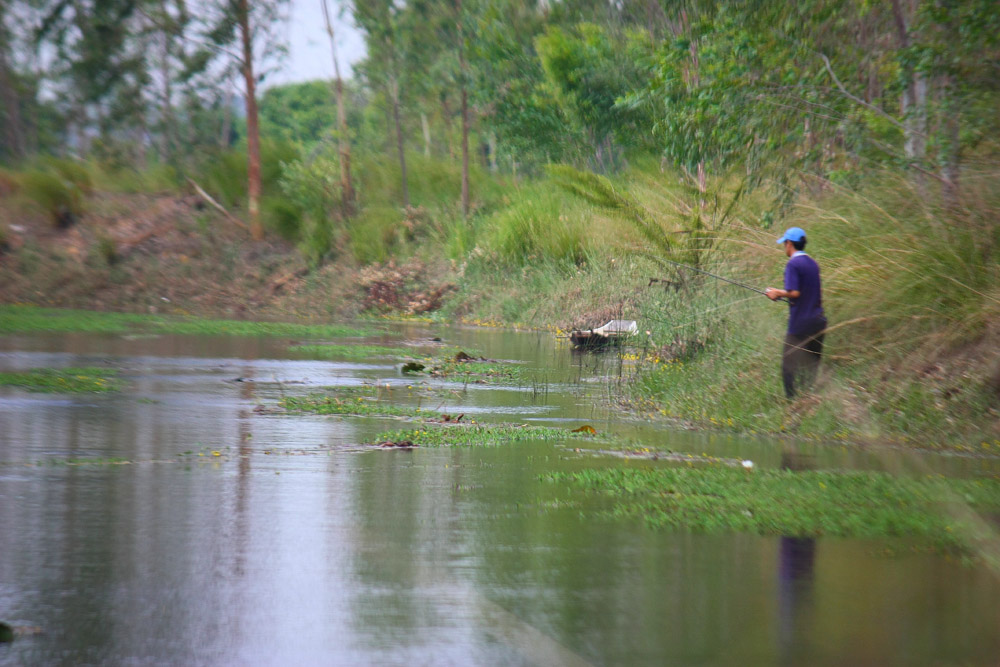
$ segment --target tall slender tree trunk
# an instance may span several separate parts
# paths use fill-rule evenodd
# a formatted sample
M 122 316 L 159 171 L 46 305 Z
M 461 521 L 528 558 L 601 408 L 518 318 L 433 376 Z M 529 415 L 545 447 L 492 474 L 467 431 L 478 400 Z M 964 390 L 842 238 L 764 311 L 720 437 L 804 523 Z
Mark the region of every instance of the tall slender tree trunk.
M 691 40 L 689 47 L 689 53 L 691 62 L 689 72 L 689 85 L 697 88 L 700 84 L 700 62 L 698 50 L 698 44 L 696 40 Z M 697 163 L 696 168 L 696 182 L 699 193 L 703 196 L 707 191 L 707 175 L 705 162 L 702 160 Z M 703 197 L 700 201 L 701 208 L 705 206 L 705 201 Z
M 453 132 L 451 112 L 448 102 L 447 95 L 443 93 L 441 97 L 442 113 L 442 117 L 445 124 L 445 137 L 446 147 L 449 159 L 454 158 L 454 153 L 452 139 Z
M 231 90 L 227 90 L 223 102 L 224 106 L 222 110 L 223 114 L 219 138 L 219 146 L 224 149 L 229 147 L 230 142 L 232 125 L 233 100 L 234 96 Z M 189 123 L 189 128 L 192 126 Z
M 351 175 L 351 162 L 350 145 L 347 134 L 346 110 L 344 98 L 343 81 L 340 73 L 332 24 L 326 0 L 321 0 L 327 31 L 329 37 L 335 73 L 335 81 L 334 90 L 336 98 L 338 127 L 338 149 L 340 161 L 340 174 L 343 210 L 346 217 L 353 215 L 355 208 L 355 198 Z
M 901 112 L 903 116 L 904 132 L 904 153 L 909 159 L 922 160 L 926 155 L 927 103 L 928 83 L 925 75 L 916 71 L 910 66 L 905 66 L 904 71 L 904 87 L 901 97 Z M 911 43 L 910 34 L 910 18 L 908 8 L 903 6 L 903 0 L 892 0 L 892 11 L 900 47 L 905 50 Z
M 421 110 L 420 115 L 424 144 L 424 154 L 427 158 L 431 156 L 431 133 L 428 118 L 426 112 L 422 111 Z
M 470 210 L 469 175 L 469 120 L 467 78 L 467 67 L 465 55 L 464 33 L 462 11 L 463 11 L 462 0 L 456 0 L 456 9 L 458 44 L 458 54 L 460 74 L 460 94 L 462 133 L 461 140 L 462 156 L 461 204 L 463 216 L 467 218 Z
M 175 121 L 172 100 L 172 78 L 170 70 L 170 59 L 172 55 L 171 38 L 167 31 L 163 31 L 161 36 L 162 40 L 162 50 L 160 68 L 160 73 L 162 80 L 162 86 L 163 124 L 161 142 L 161 153 L 162 159 L 170 164 L 174 163 L 174 148 L 175 143 L 174 132 Z M 165 2 L 162 11 L 166 14 Z
M 404 140 L 400 115 L 399 90 L 399 86 L 395 71 L 391 74 L 392 110 L 395 129 L 397 153 L 401 172 L 401 184 L 404 207 L 409 208 L 410 204 L 408 185 L 408 179 Z M 395 60 L 392 65 L 395 67 Z
M 943 171 L 944 183 L 944 200 L 946 205 L 953 208 L 958 206 L 960 202 L 960 181 L 961 159 L 960 126 L 960 111 L 959 104 L 956 100 L 957 94 L 957 83 L 952 75 L 947 75 L 944 79 L 941 92 L 943 97 L 944 117 L 943 123 L 945 150 Z
M 8 64 L 6 51 L 7 47 L 6 42 L 0 41 L 0 102 L 2 102 L 5 116 L 4 120 L 6 138 L 5 142 L 7 150 L 12 157 L 16 159 L 23 157 L 25 148 L 22 139 L 23 126 L 20 113 L 20 101 L 12 74 Z M 0 35 L 0 40 L 3 40 L 3 35 Z M 0 13 L 0 19 L 4 18 Z M 4 29 L 0 25 L 0 30 Z
M 260 144 L 257 103 L 255 92 L 255 78 L 253 68 L 252 36 L 250 30 L 248 0 L 239 0 L 239 22 L 243 51 L 243 59 L 242 68 L 245 81 L 245 96 L 247 132 L 248 167 L 248 203 L 249 225 L 253 240 L 263 240 L 264 232 L 259 213 L 261 188 Z
M 410 208 L 407 167 L 405 153 L 405 145 L 400 112 L 400 87 L 397 68 L 398 64 L 394 44 L 391 36 L 386 36 L 386 46 L 388 57 L 388 86 L 389 100 L 395 133 L 397 156 L 401 173 L 401 188 L 404 208 Z
M 391 95 L 389 84 L 385 83 L 384 88 L 385 102 L 384 106 L 385 118 L 385 136 L 386 140 L 385 147 L 385 151 L 387 155 L 391 154 L 394 147 L 394 138 L 395 134 L 392 117 L 392 93 Z

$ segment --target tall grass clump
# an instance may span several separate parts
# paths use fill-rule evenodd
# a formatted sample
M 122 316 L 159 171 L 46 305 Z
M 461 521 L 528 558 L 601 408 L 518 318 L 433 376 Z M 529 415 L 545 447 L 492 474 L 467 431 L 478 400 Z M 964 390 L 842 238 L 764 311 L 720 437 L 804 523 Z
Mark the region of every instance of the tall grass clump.
M 842 322 L 852 322 L 841 335 L 866 344 L 863 349 L 877 348 L 890 359 L 905 356 L 919 349 L 930 355 L 981 339 L 1000 318 L 1000 238 L 994 216 L 1000 208 L 1000 171 L 966 174 L 962 206 L 948 206 L 924 192 L 921 187 L 899 176 L 889 176 L 859 192 L 841 192 L 817 203 L 800 205 L 790 224 L 810 225 L 815 231 L 809 238 L 824 253 L 825 295 Z
M 868 400 L 871 419 L 885 431 L 912 435 L 934 433 L 985 437 L 984 426 L 1000 418 L 1000 362 L 995 351 L 1000 349 L 1000 239 L 994 217 L 1000 208 L 1000 171 L 969 169 L 964 176 L 960 205 L 937 199 L 930 187 L 896 175 L 885 175 L 862 190 L 838 192 L 817 202 L 799 205 L 791 222 L 811 230 L 824 272 L 824 295 L 832 323 L 828 338 L 845 380 Z
M 32 169 L 22 174 L 20 180 L 20 193 L 49 216 L 53 225 L 59 228 L 66 228 L 74 224 L 84 211 L 84 193 L 77 185 L 50 171 L 38 169 Z
M 151 162 L 139 167 L 126 164 L 121 165 L 103 164 L 95 171 L 95 184 L 101 191 L 124 193 L 169 193 L 177 191 L 183 179 L 177 168 L 169 164 L 158 162 Z
M 90 163 L 75 159 L 48 156 L 38 159 L 38 168 L 56 175 L 66 183 L 77 189 L 84 195 L 92 195 L 94 188 L 94 166 Z
M 511 194 L 508 204 L 480 222 L 480 229 L 485 229 L 485 246 L 502 262 L 512 266 L 520 266 L 550 262 L 558 264 L 577 265 L 583 264 L 592 248 L 588 225 L 590 218 L 585 204 L 566 195 L 548 182 L 544 182 L 523 186 Z

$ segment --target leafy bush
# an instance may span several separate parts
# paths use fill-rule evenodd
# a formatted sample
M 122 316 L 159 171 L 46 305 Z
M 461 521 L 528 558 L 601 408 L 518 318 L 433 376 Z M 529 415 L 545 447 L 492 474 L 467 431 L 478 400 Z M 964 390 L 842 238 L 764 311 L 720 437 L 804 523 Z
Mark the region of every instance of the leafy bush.
M 22 191 L 27 198 L 38 206 L 51 217 L 53 224 L 61 228 L 70 227 L 83 212 L 83 192 L 72 182 L 68 181 L 54 173 L 35 169 L 24 173 L 21 178 Z
M 94 254 L 99 260 L 108 266 L 112 266 L 118 262 L 119 257 L 117 247 L 113 239 L 103 235 L 99 235 L 94 248 Z
M 42 169 L 53 173 L 85 195 L 91 195 L 94 189 L 93 168 L 88 163 L 68 158 L 47 157 L 40 160 L 39 164 Z
M 248 165 L 246 147 L 228 150 L 208 157 L 199 170 L 196 180 L 225 206 L 230 207 L 244 206 L 247 196 Z M 293 144 L 287 142 L 261 141 L 261 175 L 262 197 L 281 194 L 281 181 L 285 164 L 291 163 L 300 157 L 298 151 Z
M 281 197 L 265 197 L 262 203 L 262 217 L 265 225 L 287 241 L 298 241 L 301 236 L 303 213 L 301 207 L 289 199 Z
M 97 174 L 98 185 L 102 190 L 125 193 L 144 193 L 167 192 L 176 191 L 183 179 L 175 167 L 162 163 L 152 163 L 141 169 L 137 169 L 129 166 L 115 168 L 105 167 L 99 170 Z

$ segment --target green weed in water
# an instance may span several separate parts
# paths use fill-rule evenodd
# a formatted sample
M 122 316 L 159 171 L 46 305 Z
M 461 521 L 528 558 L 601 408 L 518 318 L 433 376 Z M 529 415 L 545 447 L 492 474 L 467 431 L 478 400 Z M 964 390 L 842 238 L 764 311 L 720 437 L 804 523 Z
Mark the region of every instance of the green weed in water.
M 850 472 L 755 470 L 711 466 L 698 468 L 600 469 L 542 475 L 543 480 L 606 495 L 611 499 L 610 515 L 617 517 L 642 518 L 649 526 L 704 532 L 735 531 L 790 537 L 913 538 L 944 547 L 964 547 L 973 539 L 975 528 L 963 518 L 969 515 L 949 510 L 959 506 L 977 511 L 1000 509 L 1000 482 L 993 480 L 959 480 L 939 478 L 906 479 L 875 472 Z
M 289 351 L 305 354 L 312 357 L 351 360 L 361 360 L 378 357 L 394 356 L 400 353 L 399 349 L 382 346 L 372 345 L 317 344 L 310 345 L 294 345 L 289 347 Z
M 508 362 L 478 358 L 468 354 L 463 358 L 461 352 L 457 355 L 435 358 L 425 358 L 418 361 L 425 366 L 419 374 L 450 381 L 483 384 L 516 384 L 525 382 L 525 374 L 524 369 L 517 365 Z
M 145 315 L 42 308 L 20 305 L 0 305 L 0 334 L 44 332 L 75 332 L 115 334 L 138 333 L 197 335 L 320 337 L 366 336 L 370 331 L 354 327 L 277 322 L 261 322 L 209 319 L 181 316 Z
M 14 386 L 34 392 L 55 393 L 94 393 L 120 391 L 125 387 L 125 382 L 117 378 L 118 371 L 113 369 L 84 367 L 55 369 L 46 368 L 17 372 L 0 373 L 0 386 Z
M 551 440 L 584 439 L 594 437 L 585 433 L 575 433 L 567 429 L 520 424 L 473 424 L 429 424 L 420 428 L 381 433 L 375 437 L 375 443 L 410 441 L 419 446 L 445 446 L 450 445 L 487 446 L 513 442 L 536 440 Z
M 438 412 L 414 406 L 395 405 L 370 396 L 344 395 L 312 394 L 300 397 L 288 396 L 279 400 L 279 406 L 287 411 L 297 413 L 309 413 L 329 415 L 419 417 L 433 418 L 439 416 Z

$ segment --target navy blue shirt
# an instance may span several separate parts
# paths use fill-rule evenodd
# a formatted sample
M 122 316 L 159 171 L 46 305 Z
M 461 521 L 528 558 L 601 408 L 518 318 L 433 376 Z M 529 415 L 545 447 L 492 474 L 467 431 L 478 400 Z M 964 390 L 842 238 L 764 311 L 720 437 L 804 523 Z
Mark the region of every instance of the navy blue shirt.
M 800 296 L 796 299 L 790 299 L 788 333 L 795 336 L 810 336 L 824 330 L 827 323 L 823 309 L 819 266 L 814 260 L 803 252 L 797 252 L 787 261 L 784 277 L 784 287 L 786 291 L 800 291 Z

